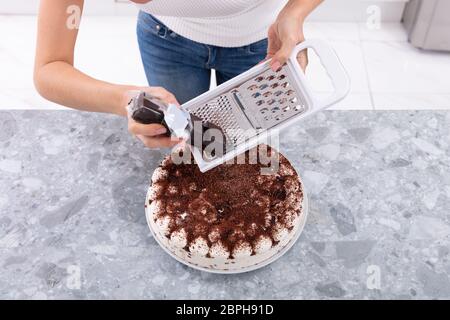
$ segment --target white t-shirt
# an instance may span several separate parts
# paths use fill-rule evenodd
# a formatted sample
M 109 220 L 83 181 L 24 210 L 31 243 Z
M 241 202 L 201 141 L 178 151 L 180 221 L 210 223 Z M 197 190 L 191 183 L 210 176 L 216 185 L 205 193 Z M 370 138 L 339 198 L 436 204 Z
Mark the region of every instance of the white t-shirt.
M 169 28 L 180 35 L 197 42 L 224 47 L 237 47 L 249 44 L 264 39 L 267 35 L 268 28 L 275 20 L 280 10 L 284 7 L 288 0 L 224 0 L 220 1 L 216 0 L 153 0 L 149 2 L 150 3 L 138 5 L 140 9 L 153 15 L 165 24 Z

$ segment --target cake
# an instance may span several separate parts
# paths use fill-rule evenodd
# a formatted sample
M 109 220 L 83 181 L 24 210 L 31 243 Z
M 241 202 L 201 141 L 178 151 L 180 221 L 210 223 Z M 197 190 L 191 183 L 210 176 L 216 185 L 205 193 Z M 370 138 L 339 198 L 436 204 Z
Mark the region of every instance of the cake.
M 265 261 L 284 248 L 292 239 L 301 224 L 303 204 L 303 189 L 299 176 L 286 158 L 270 147 L 267 153 L 278 156 L 278 169 L 269 175 L 261 170 L 269 166 L 259 163 L 250 164 L 248 160 L 249 152 L 245 154 L 246 159 L 245 164 L 224 164 L 202 174 L 195 163 L 175 165 L 169 155 L 154 172 L 148 194 L 147 217 L 156 237 L 169 252 L 186 262 L 209 269 L 226 270 L 251 266 Z

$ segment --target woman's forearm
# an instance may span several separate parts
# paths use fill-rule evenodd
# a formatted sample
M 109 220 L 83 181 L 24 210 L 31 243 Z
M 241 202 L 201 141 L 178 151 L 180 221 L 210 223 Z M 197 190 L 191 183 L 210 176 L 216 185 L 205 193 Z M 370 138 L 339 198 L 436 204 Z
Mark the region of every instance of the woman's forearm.
M 134 88 L 112 84 L 94 79 L 74 68 L 74 51 L 80 23 L 84 0 L 41 0 L 39 13 L 34 78 L 35 85 L 40 94 L 48 100 L 70 107 L 88 111 L 113 113 L 122 115 L 126 113 L 124 108 L 126 91 Z
M 40 94 L 47 99 L 56 103 L 77 109 L 87 111 L 111 113 L 122 115 L 126 115 L 125 104 L 125 95 L 126 91 L 136 89 L 135 87 L 113 84 L 94 79 L 76 69 L 69 63 L 62 61 L 55 61 L 36 68 L 35 73 L 35 81 L 36 87 Z
M 316 8 L 324 1 L 322 0 L 290 0 L 286 5 L 281 12 L 282 15 L 284 12 L 288 12 L 295 15 L 300 19 L 303 20 Z

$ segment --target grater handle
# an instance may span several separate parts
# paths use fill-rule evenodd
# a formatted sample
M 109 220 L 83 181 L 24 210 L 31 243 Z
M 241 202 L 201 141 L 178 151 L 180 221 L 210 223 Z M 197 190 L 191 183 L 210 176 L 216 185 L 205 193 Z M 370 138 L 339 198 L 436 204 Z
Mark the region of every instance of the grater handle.
M 345 98 L 350 90 L 350 79 L 339 58 L 332 47 L 323 41 L 314 39 L 315 40 L 307 40 L 296 46 L 289 60 L 292 64 L 298 73 L 304 74 L 297 60 L 297 56 L 299 52 L 305 49 L 310 48 L 315 51 L 332 82 L 334 88 L 334 92 L 331 95 L 324 99 L 315 99 L 319 102 L 318 110 L 327 108 Z

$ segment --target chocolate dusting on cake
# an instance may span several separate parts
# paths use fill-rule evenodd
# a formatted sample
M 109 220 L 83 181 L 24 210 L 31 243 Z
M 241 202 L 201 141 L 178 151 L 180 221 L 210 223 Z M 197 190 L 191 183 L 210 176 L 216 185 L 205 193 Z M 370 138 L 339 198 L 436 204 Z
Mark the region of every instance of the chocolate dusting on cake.
M 299 216 L 301 209 L 301 204 L 303 197 L 301 186 L 295 171 L 284 156 L 279 155 L 279 166 L 289 170 L 280 170 L 271 175 L 261 175 L 261 169 L 268 166 L 260 163 L 254 164 L 249 164 L 247 151 L 245 164 L 223 164 L 202 174 L 195 163 L 177 165 L 167 158 L 160 167 L 168 173 L 168 177 L 155 183 L 159 185 L 159 190 L 154 199 L 160 201 L 165 209 L 158 213 L 155 219 L 165 216 L 170 216 L 169 235 L 182 228 L 186 231 L 187 243 L 185 250 L 189 251 L 189 247 L 196 238 L 203 237 L 207 242 L 210 248 L 214 242 L 220 241 L 230 253 L 231 259 L 233 250 L 245 243 L 249 243 L 252 248 L 252 254 L 255 254 L 255 244 L 258 238 L 262 236 L 269 237 L 274 245 L 278 242 L 272 237 L 276 227 L 282 226 L 288 230 L 292 229 L 286 212 L 295 212 Z M 296 201 L 288 200 L 289 193 L 291 189 Z M 268 147 L 268 154 L 276 151 Z

